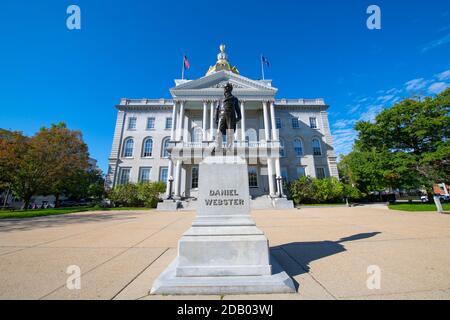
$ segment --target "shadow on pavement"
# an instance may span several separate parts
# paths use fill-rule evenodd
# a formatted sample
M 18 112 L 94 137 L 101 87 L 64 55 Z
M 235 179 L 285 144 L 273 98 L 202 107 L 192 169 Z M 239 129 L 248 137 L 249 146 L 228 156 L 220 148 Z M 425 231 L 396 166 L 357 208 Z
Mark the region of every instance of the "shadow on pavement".
M 362 233 L 339 239 L 338 241 L 331 241 L 327 240 L 323 241 L 307 242 L 296 242 L 285 244 L 279 246 L 271 247 L 271 252 L 277 259 L 291 278 L 309 272 L 310 268 L 309 264 L 314 261 L 346 251 L 343 243 L 371 238 L 381 233 L 382 232 L 373 232 L 369 233 Z M 283 259 L 283 253 L 290 257 L 291 263 L 284 257 Z M 298 290 L 298 284 L 293 278 L 296 287 Z M 293 259 L 296 263 L 292 263 Z
M 98 212 L 92 213 L 76 213 L 56 215 L 39 217 L 18 219 L 4 219 L 0 220 L 0 232 L 23 231 L 42 228 L 61 227 L 72 224 L 99 222 L 105 222 L 111 220 L 120 221 L 135 220 L 137 212 L 119 212 L 121 211 L 113 213 Z M 138 213 L 146 213 L 144 211 Z

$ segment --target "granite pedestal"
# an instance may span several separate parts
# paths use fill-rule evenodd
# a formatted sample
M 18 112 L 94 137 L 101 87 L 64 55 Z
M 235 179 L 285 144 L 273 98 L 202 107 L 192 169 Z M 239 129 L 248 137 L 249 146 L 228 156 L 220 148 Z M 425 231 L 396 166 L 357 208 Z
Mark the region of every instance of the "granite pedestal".
M 207 294 L 286 293 L 295 292 L 295 287 L 292 280 L 270 256 L 268 241 L 263 232 L 257 228 L 250 215 L 250 202 L 248 182 L 248 171 L 246 161 L 239 157 L 216 156 L 207 158 L 199 165 L 199 200 L 196 218 L 191 227 L 180 239 L 178 249 L 178 256 L 154 283 L 151 290 L 151 294 Z

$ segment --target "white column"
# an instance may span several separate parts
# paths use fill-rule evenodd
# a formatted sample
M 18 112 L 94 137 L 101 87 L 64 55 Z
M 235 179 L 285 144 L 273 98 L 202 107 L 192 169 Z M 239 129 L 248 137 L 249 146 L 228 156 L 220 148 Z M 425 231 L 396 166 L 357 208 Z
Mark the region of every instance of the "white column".
M 269 193 L 271 197 L 275 197 L 276 196 L 275 189 L 275 183 L 273 171 L 273 159 L 269 158 L 267 160 L 267 164 L 268 172 L 267 170 L 268 175 L 269 191 Z
M 202 129 L 203 131 L 202 140 L 205 141 L 207 140 L 207 102 L 205 101 L 203 101 L 203 114 Z
M 267 102 L 265 101 L 263 101 L 263 108 L 264 126 L 265 136 L 265 140 L 268 141 L 270 140 L 270 126 L 269 119 Z
M 214 101 L 211 101 L 210 106 L 210 127 L 209 140 L 212 141 L 214 140 L 214 120 L 215 122 L 214 115 Z
M 169 159 L 168 168 L 168 179 L 166 185 L 166 195 L 168 198 L 170 190 L 170 186 L 169 177 L 172 176 L 173 178 L 173 161 L 170 157 Z M 173 188 L 173 184 L 172 187 L 172 192 L 174 191 Z
M 174 184 L 175 186 L 174 195 L 176 199 L 179 199 L 181 194 L 181 166 L 182 162 L 181 160 L 177 160 L 176 163 L 175 171 Z
M 245 141 L 246 137 L 246 128 L 245 111 L 245 103 L 246 102 L 242 101 L 240 103 L 240 108 L 242 117 L 241 122 L 241 141 Z
M 278 141 L 278 134 L 276 126 L 276 122 L 275 111 L 274 102 L 270 102 L 270 111 L 271 117 L 272 135 L 272 140 L 274 141 Z
M 177 120 L 176 122 L 177 114 L 177 103 L 175 100 L 174 102 L 172 114 L 172 119 L 171 136 L 171 141 L 174 141 L 176 138 L 176 130 Z
M 180 107 L 178 121 L 178 129 L 177 140 L 180 141 L 182 140 L 184 131 L 184 101 L 181 101 L 180 103 Z

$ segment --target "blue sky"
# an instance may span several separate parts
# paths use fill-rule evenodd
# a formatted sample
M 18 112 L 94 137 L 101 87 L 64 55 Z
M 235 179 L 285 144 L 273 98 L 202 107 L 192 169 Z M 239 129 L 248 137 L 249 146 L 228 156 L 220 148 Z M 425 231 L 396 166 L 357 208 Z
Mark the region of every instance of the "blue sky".
M 191 79 L 200 78 L 215 61 L 219 43 L 225 42 L 231 63 L 238 67 L 242 75 L 255 79 L 261 78 L 259 57 L 261 53 L 268 57 L 271 65 L 265 74 L 279 90 L 278 98 L 310 98 L 323 97 L 330 106 L 330 120 L 338 154 L 349 152 L 355 135 L 352 127 L 358 119 L 371 120 L 377 112 L 402 98 L 417 94 L 435 94 L 450 84 L 450 4 L 448 0 L 406 1 L 357 0 L 275 1 L 145 1 L 63 0 L 23 1 L 3 1 L 0 7 L 0 127 L 20 131 L 30 135 L 42 127 L 64 120 L 70 128 L 82 130 L 92 157 L 97 159 L 102 169 L 106 170 L 116 116 L 115 106 L 121 98 L 170 98 L 168 89 L 173 86 L 173 79 L 180 77 L 183 52 L 187 52 L 191 65 L 185 76 Z M 69 31 L 66 26 L 66 8 L 74 3 L 81 8 L 81 30 Z M 382 30 L 368 30 L 366 8 L 372 4 L 380 5 L 382 16 Z

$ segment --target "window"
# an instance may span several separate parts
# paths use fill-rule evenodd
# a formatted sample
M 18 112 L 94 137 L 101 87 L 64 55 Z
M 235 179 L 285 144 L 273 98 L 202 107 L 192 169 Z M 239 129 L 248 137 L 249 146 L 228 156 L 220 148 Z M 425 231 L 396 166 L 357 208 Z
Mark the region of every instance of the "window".
M 194 167 L 192 168 L 191 183 L 191 188 L 194 189 L 198 188 L 199 169 L 198 167 Z
M 172 118 L 170 117 L 168 118 L 166 118 L 165 125 L 165 129 L 171 129 L 172 127 Z
M 282 127 L 282 125 L 281 118 L 276 118 L 276 129 L 281 129 Z
M 306 175 L 305 167 L 297 167 L 297 179 L 300 179 L 301 177 L 305 177 Z
M 283 183 L 287 183 L 288 181 L 288 172 L 286 168 L 281 168 L 281 176 L 283 180 Z
M 162 157 L 164 158 L 168 158 L 170 155 L 170 153 L 168 149 L 170 141 L 170 139 L 171 138 L 167 137 L 163 139 L 162 148 Z
M 129 168 L 120 168 L 119 177 L 119 184 L 122 185 L 128 184 L 130 181 L 130 173 L 131 169 Z
M 319 179 L 325 179 L 325 169 L 320 167 L 318 168 L 316 168 L 316 178 Z
M 167 183 L 168 177 L 168 168 L 166 167 L 160 167 L 159 180 L 160 181 Z
M 256 188 L 258 187 L 257 172 L 257 168 L 251 167 L 248 169 L 249 187 L 252 188 Z
M 317 129 L 317 121 L 315 117 L 310 117 L 309 119 L 310 123 L 310 127 L 313 129 Z
M 150 182 L 151 168 L 149 167 L 142 167 L 140 168 L 139 177 L 139 182 L 141 182 L 145 183 Z
M 153 142 L 152 138 L 146 138 L 144 141 L 143 145 L 143 149 L 142 156 L 145 157 L 152 157 Z
M 202 142 L 203 138 L 203 132 L 202 128 L 198 127 L 195 127 L 193 130 L 192 135 L 192 139 L 191 137 L 192 142 Z
M 128 123 L 128 130 L 136 130 L 136 126 L 137 118 L 135 117 L 130 117 Z
M 147 118 L 147 130 L 151 130 L 155 128 L 155 118 L 153 117 L 149 118 Z
M 297 118 L 292 118 L 292 127 L 293 129 L 297 129 L 300 128 L 299 119 Z
M 279 151 L 280 157 L 285 157 L 286 155 L 285 148 L 285 144 L 283 139 L 280 139 L 280 149 Z
M 301 140 L 297 139 L 293 141 L 294 149 L 294 150 L 297 157 L 299 157 L 303 156 L 303 145 Z
M 246 131 L 246 140 L 250 142 L 256 142 L 258 141 L 257 137 L 257 133 L 255 129 L 251 128 Z
M 124 145 L 124 149 L 123 156 L 127 158 L 129 158 L 133 157 L 134 141 L 132 138 L 128 138 L 127 140 L 126 138 Z
M 314 139 L 312 140 L 313 154 L 315 156 L 320 156 L 322 155 L 321 148 L 321 144 L 319 140 L 318 139 Z

